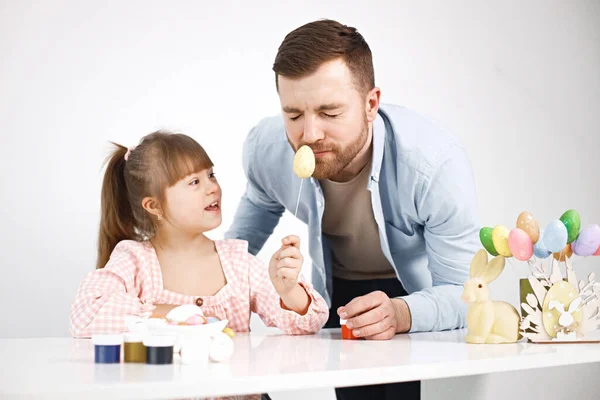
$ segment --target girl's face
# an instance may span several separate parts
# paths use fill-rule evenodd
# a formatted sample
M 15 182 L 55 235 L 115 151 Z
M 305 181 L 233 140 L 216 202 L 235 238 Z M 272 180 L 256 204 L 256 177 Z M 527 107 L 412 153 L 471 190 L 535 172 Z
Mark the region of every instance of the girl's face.
M 166 190 L 165 194 L 166 204 L 166 208 L 165 212 L 168 223 L 177 228 L 190 233 L 199 233 L 209 231 L 218 227 L 222 223 L 221 204 L 221 197 L 222 193 L 212 168 L 188 175 Z

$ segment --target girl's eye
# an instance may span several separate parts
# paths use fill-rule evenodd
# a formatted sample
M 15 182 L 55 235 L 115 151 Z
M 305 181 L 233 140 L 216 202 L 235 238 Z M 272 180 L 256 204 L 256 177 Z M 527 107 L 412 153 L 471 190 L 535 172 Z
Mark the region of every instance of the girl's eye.
M 195 185 L 199 184 L 199 179 L 195 178 L 197 179 L 193 179 L 190 183 L 190 185 Z
M 211 179 L 216 177 L 216 173 L 215 172 L 211 172 L 210 174 L 209 172 L 209 178 L 211 178 Z

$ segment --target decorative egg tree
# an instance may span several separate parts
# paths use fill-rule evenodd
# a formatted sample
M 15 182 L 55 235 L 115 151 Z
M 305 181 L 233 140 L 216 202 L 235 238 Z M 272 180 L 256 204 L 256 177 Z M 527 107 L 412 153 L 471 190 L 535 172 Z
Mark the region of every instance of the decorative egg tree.
M 506 226 L 485 227 L 480 230 L 480 241 L 487 252 L 502 262 L 513 258 L 527 263 L 530 268 L 528 277 L 520 280 L 520 300 L 521 316 L 519 322 L 519 335 L 534 343 L 577 342 L 589 342 L 588 333 L 600 328 L 600 300 L 598 296 L 600 292 L 600 283 L 596 282 L 594 273 L 590 273 L 587 280 L 578 280 L 572 264 L 572 256 L 600 256 L 600 225 L 594 224 L 581 228 L 581 220 L 578 212 L 572 209 L 565 212 L 560 218 L 550 222 L 544 229 L 540 231 L 539 223 L 530 212 L 524 211 L 517 218 L 516 227 L 509 230 Z M 561 271 L 561 265 L 564 265 L 565 277 Z

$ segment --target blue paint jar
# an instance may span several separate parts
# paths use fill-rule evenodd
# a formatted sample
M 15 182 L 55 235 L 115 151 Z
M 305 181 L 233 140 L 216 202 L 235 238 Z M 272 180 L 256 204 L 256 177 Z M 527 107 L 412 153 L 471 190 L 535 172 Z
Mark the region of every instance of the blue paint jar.
M 121 348 L 123 341 L 123 336 L 116 334 L 96 334 L 92 336 L 92 342 L 94 346 L 94 355 L 95 363 L 104 364 L 120 363 Z

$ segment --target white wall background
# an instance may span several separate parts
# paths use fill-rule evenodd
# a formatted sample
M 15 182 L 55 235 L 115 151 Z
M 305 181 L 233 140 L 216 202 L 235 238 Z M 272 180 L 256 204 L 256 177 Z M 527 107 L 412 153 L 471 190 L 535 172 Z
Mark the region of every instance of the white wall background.
M 452 2 L 412 1 L 376 2 L 264 1 L 174 2 L 144 1 L 0 1 L 0 102 L 2 199 L 0 208 L 1 258 L 0 301 L 3 306 L 1 337 L 68 336 L 68 308 L 82 277 L 94 267 L 102 165 L 109 139 L 130 146 L 146 133 L 159 128 L 180 130 L 196 138 L 212 156 L 224 193 L 224 224 L 210 235 L 219 238 L 230 224 L 245 182 L 241 166 L 241 144 L 248 130 L 262 117 L 280 112 L 271 68 L 278 46 L 287 32 L 311 20 L 327 17 L 358 27 L 373 49 L 377 84 L 383 89 L 382 101 L 402 104 L 431 115 L 450 126 L 467 144 L 475 168 L 482 221 L 487 225 L 503 224 L 512 228 L 520 211 L 529 210 L 545 225 L 568 208 L 577 208 L 585 224 L 600 223 L 598 160 L 600 145 L 600 2 L 592 0 L 563 1 L 554 0 L 486 2 L 461 0 Z M 525 265 L 514 264 L 492 286 L 493 297 L 517 303 L 517 277 L 527 275 Z M 306 229 L 287 214 L 260 256 L 267 261 L 282 235 L 296 233 L 306 240 Z M 574 261 L 578 271 L 599 270 L 600 258 Z M 490 384 L 478 394 L 492 399 L 501 386 Z M 425 385 L 424 397 L 435 398 L 436 382 Z M 331 398 L 331 391 L 317 391 L 322 398 Z

